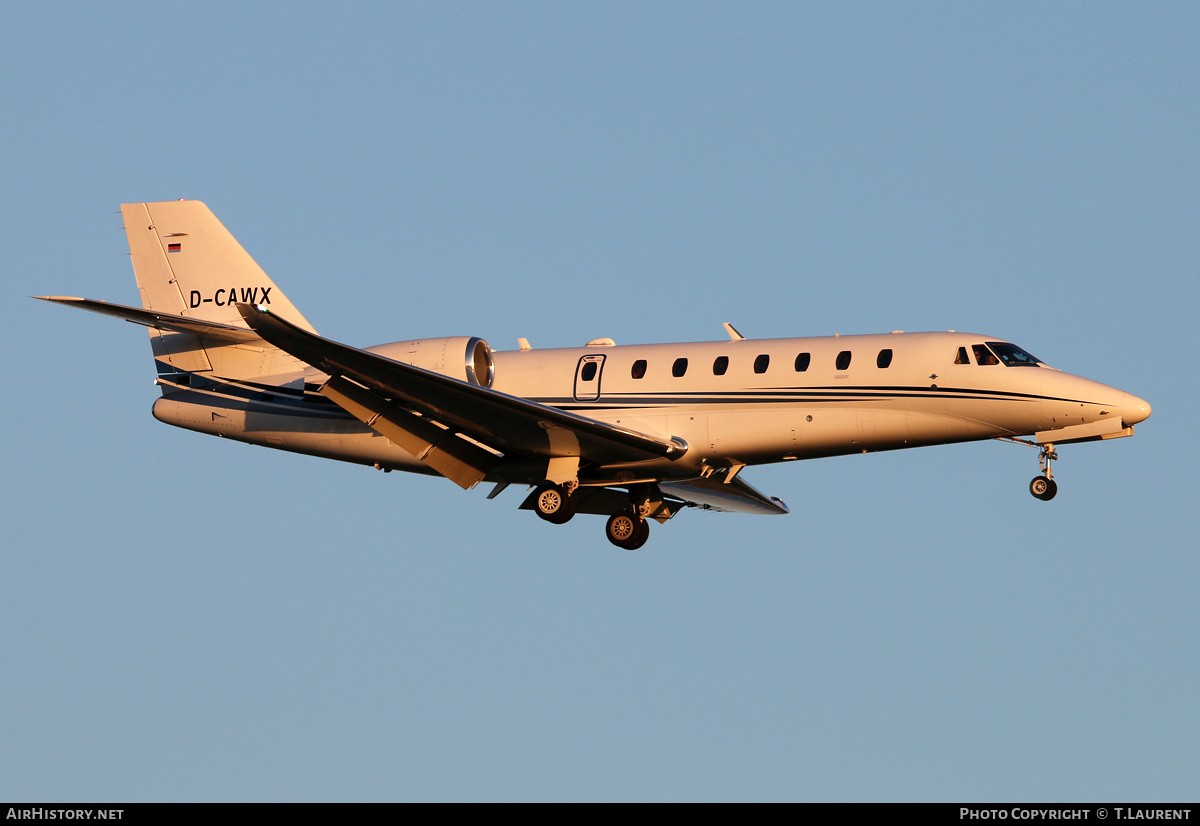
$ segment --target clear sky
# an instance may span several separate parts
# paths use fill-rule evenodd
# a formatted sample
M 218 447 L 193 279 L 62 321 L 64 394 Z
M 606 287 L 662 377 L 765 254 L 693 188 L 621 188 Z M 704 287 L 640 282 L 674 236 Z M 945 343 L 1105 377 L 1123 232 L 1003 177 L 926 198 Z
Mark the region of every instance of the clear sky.
M 4 288 L 0 324 L 8 391 L 0 482 L 0 798 L 57 800 L 667 799 L 1150 801 L 1200 798 L 1200 622 L 1195 430 L 1200 254 L 1200 8 L 1194 3 L 379 3 L 77 3 L 6 3 L 0 10 L 0 238 Z M 249 447 L 163 426 L 148 415 L 157 393 L 145 332 L 125 323 L 28 300 L 27 295 L 62 294 L 138 303 L 117 204 L 184 197 L 204 199 L 321 333 L 359 346 L 418 336 L 481 335 L 497 348 L 567 346 L 605 335 L 622 342 L 720 339 L 727 320 L 749 337 L 956 329 L 1009 338 L 1054 365 L 1141 395 L 1155 407 L 1134 438 L 1060 449 L 1058 498 L 1047 505 L 1027 493 L 1036 451 L 990 442 L 748 469 L 746 479 L 792 506 L 786 518 L 684 512 L 634 554 L 609 546 L 596 516 L 553 527 L 522 511 L 514 488 L 492 501 L 449 483 Z

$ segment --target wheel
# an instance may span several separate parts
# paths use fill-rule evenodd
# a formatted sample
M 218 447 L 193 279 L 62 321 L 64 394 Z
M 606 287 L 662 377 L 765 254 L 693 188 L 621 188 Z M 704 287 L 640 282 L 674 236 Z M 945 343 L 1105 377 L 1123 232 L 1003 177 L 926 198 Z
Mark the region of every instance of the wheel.
M 606 535 L 611 543 L 626 550 L 636 550 L 644 544 L 649 534 L 649 527 L 643 519 L 630 511 L 620 511 L 610 516 L 606 525 Z
M 606 535 L 610 542 L 619 547 L 626 548 L 628 544 L 636 535 L 638 526 L 637 519 L 631 512 L 621 511 L 611 515 L 606 524 Z
M 1048 501 L 1054 498 L 1057 492 L 1057 484 L 1050 478 L 1043 476 L 1036 476 L 1030 483 L 1029 488 L 1032 495 L 1037 498 L 1043 501 Z
M 543 519 L 554 524 L 562 524 L 570 520 L 574 514 L 574 510 L 570 495 L 560 486 L 547 484 L 539 487 L 535 494 L 534 504 L 536 513 Z

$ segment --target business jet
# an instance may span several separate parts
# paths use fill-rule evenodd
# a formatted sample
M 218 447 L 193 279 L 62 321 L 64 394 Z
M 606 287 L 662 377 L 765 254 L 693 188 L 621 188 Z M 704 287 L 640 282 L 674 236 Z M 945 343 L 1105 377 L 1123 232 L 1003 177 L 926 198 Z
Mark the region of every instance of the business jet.
M 202 202 L 184 200 L 121 205 L 142 308 L 59 295 L 38 298 L 135 322 L 148 328 L 161 392 L 151 412 L 161 422 L 242 442 L 392 470 L 444 476 L 464 489 L 491 482 L 489 500 L 514 483 L 532 488 L 520 506 L 557 525 L 577 514 L 607 515 L 606 536 L 616 546 L 633 551 L 647 542 L 650 519 L 663 524 L 684 508 L 785 515 L 786 504 L 755 489 L 740 476 L 746 466 L 986 439 L 1015 441 L 1038 448 L 1040 472 L 1028 486 L 1035 498 L 1050 501 L 1058 491 L 1050 466 L 1062 444 L 1127 437 L 1152 412 L 1148 402 L 1121 390 L 1052 368 L 1009 340 L 955 331 L 750 340 L 726 323 L 727 341 L 621 346 L 604 337 L 577 348 L 534 349 L 522 338 L 519 350 L 500 352 L 476 336 L 429 338 L 357 348 L 322 337 Z

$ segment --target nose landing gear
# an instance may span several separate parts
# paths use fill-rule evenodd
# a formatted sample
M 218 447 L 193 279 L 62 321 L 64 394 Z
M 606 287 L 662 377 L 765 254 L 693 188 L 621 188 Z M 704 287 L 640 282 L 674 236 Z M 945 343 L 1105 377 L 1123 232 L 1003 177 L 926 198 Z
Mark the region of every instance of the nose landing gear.
M 1054 480 L 1044 476 L 1036 476 L 1030 483 L 1030 491 L 1033 496 L 1044 501 L 1048 501 L 1054 498 L 1057 492 L 1057 484 Z
M 1002 441 L 1007 441 L 1040 448 L 1039 459 L 1039 464 L 1042 474 L 1033 478 L 1029 484 L 1030 493 L 1035 497 L 1043 501 L 1048 501 L 1054 498 L 1057 493 L 1058 487 L 1052 476 L 1051 463 L 1059 458 L 1053 443 L 1042 444 L 1015 437 L 997 437 Z
M 1039 457 L 1039 465 L 1043 475 L 1038 476 L 1031 480 L 1029 488 L 1032 495 L 1043 501 L 1048 501 L 1054 498 L 1057 492 L 1057 483 L 1052 479 L 1051 462 L 1059 458 L 1053 444 L 1044 444 L 1041 449 Z

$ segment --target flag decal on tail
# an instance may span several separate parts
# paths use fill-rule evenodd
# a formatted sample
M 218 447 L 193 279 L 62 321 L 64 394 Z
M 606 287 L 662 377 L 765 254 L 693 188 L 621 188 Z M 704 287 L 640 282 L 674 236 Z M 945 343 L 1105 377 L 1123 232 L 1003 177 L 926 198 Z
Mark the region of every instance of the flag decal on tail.
M 168 253 L 172 253 L 181 251 L 181 243 L 168 243 Z

